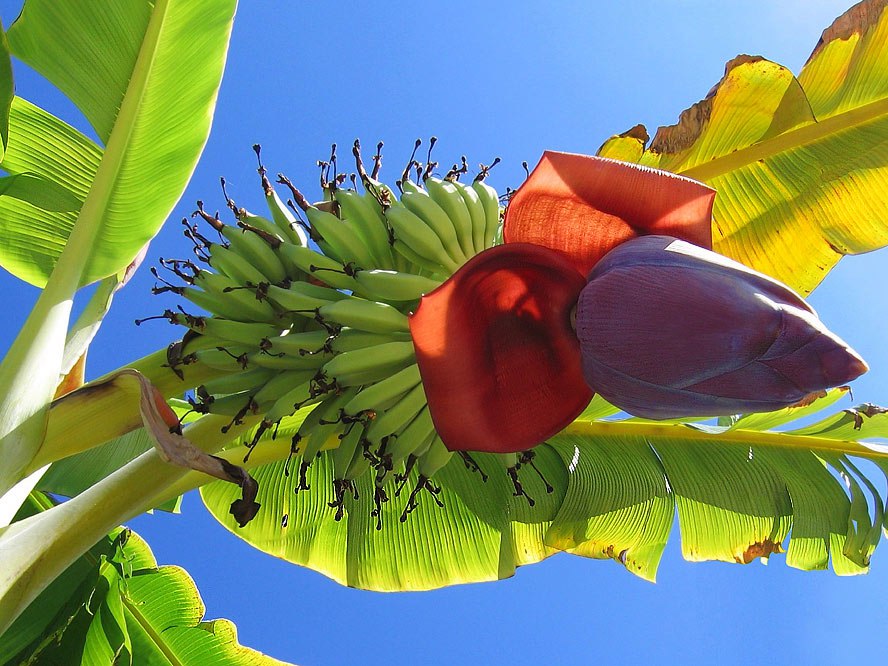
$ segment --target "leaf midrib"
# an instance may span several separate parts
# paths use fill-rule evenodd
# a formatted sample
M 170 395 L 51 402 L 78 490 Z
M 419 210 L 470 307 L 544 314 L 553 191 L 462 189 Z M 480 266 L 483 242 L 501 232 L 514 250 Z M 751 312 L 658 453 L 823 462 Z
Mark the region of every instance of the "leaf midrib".
M 796 435 L 788 432 L 736 429 L 719 434 L 706 432 L 684 424 L 665 424 L 646 422 L 626 421 L 598 421 L 586 422 L 576 421 L 558 434 L 594 437 L 605 437 L 624 436 L 645 439 L 653 443 L 675 440 L 714 443 L 720 442 L 729 445 L 766 446 L 787 450 L 813 450 L 876 459 L 888 460 L 888 448 L 884 451 L 869 448 L 857 441 L 807 435 Z M 276 447 L 272 441 L 265 441 L 262 446 L 256 448 L 247 463 L 242 462 L 242 453 L 236 448 L 220 451 L 215 455 L 250 470 L 267 464 L 284 460 L 289 454 L 289 445 L 280 444 Z M 163 500 L 173 492 L 181 494 L 206 482 L 209 478 L 197 472 L 189 472 L 175 485 L 166 489 Z M 154 499 L 157 504 L 161 501 L 159 497 Z
M 705 182 L 753 163 L 793 149 L 799 148 L 823 140 L 840 131 L 862 125 L 888 115 L 888 97 L 857 107 L 815 122 L 790 130 L 772 138 L 735 151 L 704 163 L 678 172 L 684 176 Z
M 75 286 L 79 284 L 87 268 L 92 262 L 92 249 L 103 228 L 103 221 L 119 177 L 121 166 L 128 155 L 136 123 L 149 82 L 168 11 L 169 0 L 157 0 L 146 30 L 133 71 L 96 175 L 65 248 L 59 259 L 57 270 L 65 263 L 66 255 L 72 257 L 70 272 L 67 276 Z
M 162 640 L 160 633 L 154 627 L 137 608 L 136 604 L 132 603 L 130 599 L 122 594 L 122 601 L 127 611 L 142 629 L 172 666 L 187 666 L 180 660 L 178 656 L 172 653 L 166 642 Z
M 620 436 L 642 437 L 649 440 L 680 439 L 684 441 L 696 441 L 719 442 L 727 444 L 745 444 L 751 446 L 767 446 L 789 450 L 817 450 L 862 457 L 888 459 L 888 451 L 867 448 L 858 441 L 835 439 L 806 435 L 795 435 L 790 433 L 773 431 L 734 430 L 719 434 L 708 433 L 683 424 L 636 423 L 628 421 L 610 421 L 606 422 L 574 422 L 559 434 L 577 435 L 593 437 Z

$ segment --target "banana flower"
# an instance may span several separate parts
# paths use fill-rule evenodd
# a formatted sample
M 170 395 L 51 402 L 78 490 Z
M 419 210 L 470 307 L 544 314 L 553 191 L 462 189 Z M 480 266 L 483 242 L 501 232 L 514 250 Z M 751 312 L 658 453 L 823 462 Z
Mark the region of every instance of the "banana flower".
M 547 152 L 506 208 L 503 243 L 473 257 L 436 290 L 424 296 L 409 323 L 433 422 L 450 450 L 513 452 L 531 448 L 563 429 L 582 411 L 595 392 L 630 414 L 655 419 L 768 411 L 796 404 L 811 393 L 851 381 L 868 369 L 860 357 L 824 326 L 804 300 L 784 284 L 711 251 L 711 216 L 715 191 L 698 182 L 663 171 L 602 158 Z

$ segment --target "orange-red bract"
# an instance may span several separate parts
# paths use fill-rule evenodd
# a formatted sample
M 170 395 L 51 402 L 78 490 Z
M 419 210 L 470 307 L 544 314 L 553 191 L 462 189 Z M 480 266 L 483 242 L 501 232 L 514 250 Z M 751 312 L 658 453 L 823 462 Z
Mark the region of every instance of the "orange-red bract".
M 563 254 L 539 246 L 516 243 L 492 247 L 471 259 L 438 288 L 423 297 L 417 310 L 410 318 L 410 327 L 433 422 L 445 445 L 452 450 L 515 452 L 531 448 L 564 428 L 581 412 L 593 395 L 582 376 L 579 346 L 570 318 L 586 279 Z
M 579 272 L 586 275 L 602 256 L 619 244 L 641 235 L 652 234 L 670 235 L 711 250 L 711 214 L 715 191 L 702 183 L 666 172 L 634 164 L 603 158 L 566 153 L 547 151 L 527 180 L 514 194 L 506 211 L 503 233 L 505 242 L 530 243 L 559 251 L 570 257 Z

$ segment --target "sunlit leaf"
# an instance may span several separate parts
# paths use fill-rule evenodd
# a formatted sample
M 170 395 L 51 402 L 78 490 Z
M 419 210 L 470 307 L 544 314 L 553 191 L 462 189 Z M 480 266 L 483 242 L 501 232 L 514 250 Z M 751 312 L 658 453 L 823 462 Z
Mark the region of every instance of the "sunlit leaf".
M 0 26 L 0 161 L 1 163 L 8 144 L 8 130 L 10 106 L 14 96 L 14 84 L 8 39 L 2 26 Z
M 178 0 L 126 3 L 103 1 L 89 4 L 30 0 L 9 33 L 10 50 L 81 104 L 107 146 L 69 236 L 51 230 L 42 241 L 64 244 L 34 308 L 0 366 L 0 382 L 7 391 L 0 402 L 0 436 L 4 453 L 0 467 L 0 489 L 4 492 L 18 482 L 40 446 L 46 418 L 46 408 L 65 369 L 63 354 L 72 298 L 79 286 L 122 271 L 154 236 L 183 191 L 207 139 L 228 46 L 236 0 L 218 0 L 197 4 Z M 31 229 L 41 229 L 36 219 L 29 220 Z M 99 90 L 86 82 L 98 81 Z
M 31 203 L 49 212 L 68 212 L 79 209 L 79 203 L 70 191 L 55 184 L 32 174 L 24 173 L 0 178 L 0 196 L 5 196 Z
M 414 472 L 399 495 L 394 481 L 384 487 L 391 500 L 383 505 L 379 530 L 373 515 L 373 478 L 366 474 L 357 481 L 358 499 L 347 497 L 345 516 L 339 521 L 334 520 L 331 454 L 325 453 L 312 464 L 308 480 L 312 490 L 295 494 L 296 474 L 284 475 L 284 461 L 267 464 L 251 472 L 260 484 L 260 513 L 242 530 L 223 516 L 236 496 L 216 483 L 201 488 L 205 503 L 225 526 L 266 552 L 320 571 L 338 582 L 354 587 L 382 590 L 421 590 L 459 583 L 499 579 L 513 575 L 517 566 L 539 561 L 553 552 L 542 540 L 560 502 L 560 493 L 547 495 L 540 480 L 528 479 L 527 492 L 538 501 L 532 509 L 523 498 L 515 498 L 503 465 L 493 457 L 483 456 L 479 463 L 490 479 L 483 485 L 480 476 L 455 460 L 434 478 L 441 488 L 438 498 L 445 506 L 440 509 L 430 495 L 420 496 L 420 505 L 403 523 L 400 519 L 417 476 Z M 544 451 L 537 462 L 548 478 L 562 478 L 566 473 L 553 451 Z
M 201 490 L 206 505 L 220 522 L 257 548 L 321 572 L 346 585 L 379 590 L 422 589 L 464 582 L 491 580 L 512 575 L 516 566 L 535 562 L 558 550 L 595 558 L 615 560 L 637 575 L 653 581 L 677 511 L 684 558 L 745 563 L 786 551 L 788 565 L 805 570 L 832 567 L 839 575 L 865 572 L 884 518 L 884 499 L 876 488 L 884 483 L 862 474 L 850 457 L 882 461 L 888 454 L 885 447 L 855 442 L 856 438 L 888 437 L 888 413 L 871 408 L 860 411 L 846 410 L 792 433 L 757 429 L 754 416 L 738 420 L 734 429 L 628 419 L 595 421 L 594 412 L 536 449 L 536 465 L 555 490 L 547 494 L 540 478 L 530 468 L 522 468 L 520 478 L 536 506 L 515 495 L 502 463 L 490 454 L 472 454 L 489 479 L 485 481 L 456 458 L 433 481 L 441 486 L 440 508 L 430 495 L 421 496 L 419 508 L 400 521 L 415 474 L 398 496 L 394 482 L 384 486 L 390 501 L 383 503 L 378 530 L 371 474 L 358 478 L 358 498 L 348 498 L 344 518 L 334 521 L 331 453 L 324 453 L 309 468 L 310 491 L 295 492 L 299 457 L 286 464 L 290 438 L 301 418 L 283 424 L 276 440 L 263 440 L 251 455 L 263 510 L 249 526 L 237 529 L 227 512 L 238 491 L 229 484 L 212 483 Z M 810 405 L 786 410 L 775 420 L 790 426 L 846 394 L 837 388 Z M 236 446 L 227 456 L 239 462 L 241 448 Z M 596 406 L 599 415 L 610 415 L 604 404 Z
M 145 664 L 224 664 L 256 666 L 286 664 L 238 644 L 235 626 L 227 620 L 204 621 L 205 608 L 193 581 L 183 569 L 171 566 L 158 567 L 148 546 L 130 530 L 115 530 L 81 557 L 35 600 L 0 638 L 0 653 L 7 663 L 57 663 L 110 664 L 118 656 L 124 663 Z M 52 506 L 43 495 L 34 494 L 27 515 Z
M 577 554 L 598 559 L 617 559 L 640 577 L 653 580 L 672 526 L 675 502 L 664 479 L 661 465 L 651 447 L 643 440 L 617 436 L 607 439 L 607 445 L 591 446 L 585 438 L 562 436 L 551 442 L 569 473 L 569 480 L 565 497 L 555 521 L 545 536 L 546 544 Z M 633 483 L 625 483 L 626 478 L 631 478 Z
M 888 245 L 888 230 L 883 213 L 888 203 L 888 145 L 883 139 L 888 131 L 888 17 L 884 0 L 864 0 L 840 18 L 826 32 L 797 79 L 788 69 L 759 57 L 739 56 L 728 63 L 724 77 L 706 98 L 681 114 L 677 125 L 661 128 L 641 156 L 636 158 L 646 139 L 636 128 L 605 143 L 599 154 L 662 168 L 706 182 L 717 190 L 713 219 L 713 249 L 771 275 L 805 293 L 810 292 L 843 255 L 861 253 Z
M 3 180 L 8 184 L 0 197 L 0 260 L 5 268 L 18 277 L 39 286 L 44 284 L 62 249 L 86 197 L 102 157 L 102 151 L 93 141 L 51 114 L 17 96 L 13 101 L 10 112 L 10 144 L 0 167 L 11 175 Z
M 222 73 L 236 0 L 219 0 L 198 4 L 176 0 L 119 3 L 108 0 L 84 4 L 43 0 L 30 0 L 8 33 L 12 52 L 58 86 L 82 110 L 105 145 L 105 153 L 78 219 L 88 230 L 80 239 L 84 269 L 80 282 L 85 284 L 120 271 L 155 234 L 182 192 L 206 140 Z M 67 230 L 57 224 L 50 227 L 57 244 L 67 238 Z M 23 263 L 23 257 L 1 257 L 4 262 Z M 30 268 L 46 278 L 47 265 Z M 40 283 L 37 275 L 27 278 Z

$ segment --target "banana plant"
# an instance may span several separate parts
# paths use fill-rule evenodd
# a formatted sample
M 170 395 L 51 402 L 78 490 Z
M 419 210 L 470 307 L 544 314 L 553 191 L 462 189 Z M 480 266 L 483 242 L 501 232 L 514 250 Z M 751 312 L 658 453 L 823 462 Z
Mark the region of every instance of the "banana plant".
M 418 589 L 511 576 L 516 568 L 560 551 L 616 560 L 638 575 L 652 580 L 677 510 L 686 558 L 746 562 L 787 550 L 787 563 L 806 570 L 831 566 L 840 575 L 865 571 L 884 524 L 884 500 L 855 460 L 867 458 L 886 470 L 885 450 L 865 440 L 886 435 L 885 411 L 872 405 L 841 411 L 808 426 L 794 423 L 832 405 L 847 392 L 841 387 L 784 403 L 774 412 L 721 418 L 718 423 L 624 417 L 601 397 L 571 405 L 568 418 L 533 448 L 458 453 L 425 386 L 429 376 L 421 356 L 410 351 L 416 317 L 440 289 L 453 289 L 461 272 L 505 249 L 497 193 L 484 184 L 485 168 L 473 184 L 461 183 L 459 166 L 437 179 L 432 164 L 411 163 L 395 191 L 364 170 L 357 144 L 354 151 L 364 193 L 342 187 L 335 174 L 325 182 L 323 200 L 313 205 L 291 182 L 282 179 L 303 220 L 285 207 L 260 166 L 269 206 L 269 220 L 232 205 L 237 228 L 199 210 L 201 222 L 222 233 L 226 241 L 213 243 L 189 225 L 194 245 L 208 266 L 168 261 L 172 282 L 157 289 L 176 293 L 215 316 L 170 312 L 163 317 L 188 329 L 180 342 L 129 365 L 134 372 L 110 374 L 55 401 L 33 448 L 7 474 L 10 483 L 54 465 L 57 479 L 98 452 L 111 472 L 69 486 L 72 500 L 12 524 L 0 534 L 0 552 L 8 566 L 0 585 L 0 626 L 6 626 L 83 552 L 129 518 L 199 486 L 206 505 L 225 527 L 262 549 L 356 587 L 389 590 Z M 888 112 L 885 57 L 880 47 L 888 19 L 884 1 L 867 0 L 836 21 L 797 78 L 771 62 L 745 58 L 730 63 L 724 81 L 673 128 L 662 129 L 648 149 L 645 130 L 638 127 L 603 144 L 600 155 L 663 168 L 707 184 L 717 192 L 707 233 L 720 253 L 807 294 L 841 254 L 873 250 L 888 244 L 885 217 L 874 202 L 888 170 L 888 151 L 871 137 L 884 133 Z M 193 388 L 189 408 L 201 415 L 182 431 L 166 404 Z M 60 360 L 45 384 L 39 408 L 19 415 L 22 424 L 42 416 L 63 368 Z M 809 267 L 798 247 L 830 248 Z M 85 265 L 79 269 L 77 284 L 104 274 Z M 115 270 L 124 268 L 141 246 L 135 240 Z M 9 43 L 27 54 L 22 36 Z M 207 472 L 230 481 L 211 483 Z
M 0 126 L 3 177 L 0 181 L 0 266 L 42 290 L 37 302 L 0 367 L 0 382 L 4 388 L 0 404 L 0 523 L 5 529 L 46 469 L 46 464 L 32 465 L 38 451 L 52 461 L 66 454 L 46 446 L 47 415 L 52 397 L 82 385 L 82 370 L 87 348 L 118 290 L 141 261 L 145 249 L 181 195 L 207 139 L 224 64 L 236 3 L 232 0 L 195 5 L 178 1 L 73 3 L 29 0 L 0 43 Z M 11 56 L 29 65 L 52 83 L 82 111 L 99 142 L 94 141 L 50 113 L 14 94 Z M 6 591 L 19 574 L 9 553 L 24 554 L 3 532 L 3 586 Z M 70 321 L 72 299 L 82 286 L 99 283 L 77 322 Z M 15 594 L 3 594 L 3 630 L 28 602 Z M 84 543 L 39 584 L 40 590 L 91 545 Z
M 63 364 L 72 297 L 80 287 L 98 280 L 116 280 L 158 230 L 181 194 L 207 138 L 235 4 L 223 3 L 203 20 L 200 12 L 175 2 L 148 4 L 91 3 L 89 8 L 39 1 L 28 3 L 7 36 L 11 52 L 45 76 L 79 106 L 104 145 L 104 149 L 38 107 L 14 97 L 9 104 L 9 136 L 3 161 L 9 186 L 3 199 L 3 246 L 0 261 L 7 270 L 43 288 L 36 305 L 0 367 L 0 382 L 5 388 L 0 409 L 0 444 L 4 452 L 0 473 L 0 488 L 4 493 L 17 483 L 42 443 L 47 405 L 67 369 Z M 201 75 L 194 81 L 183 74 L 188 62 L 200 64 Z M 201 20 L 211 22 L 199 41 L 191 38 Z M 36 227 L 49 236 L 42 242 L 35 242 Z M 110 40 L 107 35 L 128 35 L 128 39 Z

